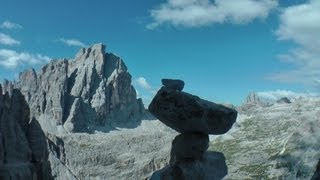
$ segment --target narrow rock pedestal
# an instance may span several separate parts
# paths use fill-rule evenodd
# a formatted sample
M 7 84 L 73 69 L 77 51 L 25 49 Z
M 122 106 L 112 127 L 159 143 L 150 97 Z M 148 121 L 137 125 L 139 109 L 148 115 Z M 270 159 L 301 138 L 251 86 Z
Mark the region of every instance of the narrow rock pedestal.
M 163 123 L 181 133 L 173 139 L 170 157 L 170 161 L 169 165 L 160 170 L 153 173 L 151 180 L 191 180 L 195 179 L 200 180 L 219 180 L 227 175 L 227 167 L 223 153 L 207 151 L 209 144 L 209 134 L 224 134 L 230 129 L 236 120 L 237 115 L 237 111 L 199 98 L 188 93 L 182 92 L 184 82 L 180 80 L 163 79 L 162 82 L 164 86 L 160 89 L 152 101 L 149 106 L 149 111 Z

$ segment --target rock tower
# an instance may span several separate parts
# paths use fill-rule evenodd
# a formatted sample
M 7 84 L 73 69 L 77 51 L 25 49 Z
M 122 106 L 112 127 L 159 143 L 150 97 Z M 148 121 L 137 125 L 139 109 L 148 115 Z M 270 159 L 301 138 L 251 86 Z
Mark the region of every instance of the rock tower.
M 162 81 L 163 87 L 159 90 L 149 106 L 149 111 L 163 123 L 180 133 L 182 133 L 175 137 L 172 143 L 169 165 L 154 173 L 151 178 L 153 180 L 161 179 L 170 180 L 182 179 L 189 180 L 187 179 L 209 180 L 222 179 L 227 173 L 227 168 L 223 153 L 217 152 L 208 152 L 209 134 L 218 135 L 226 133 L 232 126 L 235 122 L 237 117 L 237 111 L 215 103 L 204 100 L 196 96 L 183 92 L 184 82 L 180 80 L 163 79 Z

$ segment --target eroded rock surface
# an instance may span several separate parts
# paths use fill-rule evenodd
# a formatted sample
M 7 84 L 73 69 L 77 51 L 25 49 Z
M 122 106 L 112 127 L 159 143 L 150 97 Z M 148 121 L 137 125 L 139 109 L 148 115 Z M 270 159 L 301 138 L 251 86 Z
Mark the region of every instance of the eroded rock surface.
M 34 119 L 30 120 L 30 113 L 28 105 L 20 91 L 16 89 L 6 88 L 2 89 L 0 84 L 0 179 L 9 179 L 13 180 L 20 179 L 41 179 L 45 180 L 52 179 L 50 164 L 48 161 L 48 151 L 46 138 L 38 122 Z M 10 90 L 10 96 L 7 91 Z
M 164 86 L 169 89 L 180 91 L 182 91 L 184 87 L 185 84 L 184 81 L 176 79 L 162 79 L 162 82 L 163 86 Z
M 232 126 L 236 119 L 237 115 L 237 111 L 218 104 L 201 99 L 199 97 L 183 92 L 181 92 L 164 87 L 162 87 L 157 93 L 152 101 L 149 106 L 149 111 L 163 123 L 181 133 L 188 132 L 197 132 L 205 134 L 223 134 L 227 132 Z
M 184 133 L 175 137 L 175 138 L 172 143 L 171 153 L 170 154 L 171 158 L 170 160 L 170 164 L 173 164 L 177 162 L 186 161 L 201 160 L 204 154 L 208 148 L 209 138 L 209 136 L 205 134 L 197 133 Z
M 68 132 L 91 132 L 97 129 L 102 130 L 108 130 L 112 127 L 118 127 L 127 126 L 127 124 L 138 124 L 144 112 L 144 108 L 141 99 L 137 99 L 135 90 L 131 84 L 131 76 L 128 72 L 128 70 L 122 59 L 113 54 L 105 52 L 105 45 L 101 44 L 96 44 L 91 47 L 81 49 L 73 60 L 62 59 L 52 61 L 46 65 L 37 73 L 32 69 L 21 73 L 16 86 L 20 88 L 31 108 L 31 114 L 35 116 L 46 130 L 51 133 L 56 134 L 59 130 L 58 126 Z
M 183 87 L 181 80 L 172 80 L 164 79 L 162 81 L 164 86 L 159 90 L 149 106 L 149 111 L 163 123 L 181 133 L 180 135 L 176 136 L 172 143 L 170 158 L 170 164 L 162 169 L 153 173 L 151 180 L 174 180 L 178 179 L 185 180 L 219 180 L 226 176 L 228 171 L 223 153 L 215 152 L 207 152 L 209 140 L 209 134 L 224 134 L 230 129 L 236 120 L 237 116 L 237 111 L 233 109 L 204 100 L 203 100 L 198 97 L 181 91 Z

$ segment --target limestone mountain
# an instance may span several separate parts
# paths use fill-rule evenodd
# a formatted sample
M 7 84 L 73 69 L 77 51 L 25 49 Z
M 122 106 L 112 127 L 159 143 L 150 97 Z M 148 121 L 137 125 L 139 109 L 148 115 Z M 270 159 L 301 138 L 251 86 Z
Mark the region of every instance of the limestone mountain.
M 91 47 L 81 49 L 74 59 L 67 59 L 53 60 L 44 66 L 37 72 L 33 69 L 22 72 L 15 83 L 5 81 L 4 85 L 9 94 L 15 91 L 14 87 L 20 89 L 26 100 L 26 105 L 30 106 L 30 116 L 36 118 L 44 132 L 48 151 L 47 159 L 50 163 L 52 178 L 59 180 L 86 179 L 147 179 L 151 176 L 152 172 L 165 166 L 169 159 L 170 147 L 166 144 L 171 142 L 175 133 L 150 116 L 146 116 L 144 106 L 141 99 L 137 99 L 136 92 L 131 83 L 131 76 L 123 60 L 114 54 L 105 52 L 105 44 L 96 44 Z M 148 119 L 143 120 L 144 116 Z
M 19 78 L 15 86 L 20 89 L 30 106 L 31 112 L 39 121 L 44 129 L 55 134 L 65 129 L 68 132 L 91 132 L 98 129 L 102 131 L 115 126 L 126 126 L 131 123 L 138 122 L 141 118 L 144 112 L 144 108 L 141 99 L 137 99 L 135 88 L 131 84 L 131 77 L 123 60 L 114 54 L 105 52 L 105 45 L 101 44 L 96 44 L 91 47 L 81 49 L 77 54 L 74 59 L 68 60 L 67 59 L 53 60 L 42 68 L 38 73 L 33 69 L 28 70 L 20 74 Z

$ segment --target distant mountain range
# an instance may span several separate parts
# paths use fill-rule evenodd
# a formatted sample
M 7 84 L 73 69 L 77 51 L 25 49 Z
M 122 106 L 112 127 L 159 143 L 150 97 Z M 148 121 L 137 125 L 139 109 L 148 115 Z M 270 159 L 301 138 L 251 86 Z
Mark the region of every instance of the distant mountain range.
M 150 115 L 144 107 L 141 99 L 137 99 L 136 91 L 131 84 L 131 76 L 123 60 L 112 53 L 106 53 L 104 44 L 96 44 L 91 47 L 81 49 L 73 59 L 53 60 L 44 66 L 37 72 L 33 69 L 20 73 L 19 78 L 14 82 L 5 81 L 0 89 L 0 179 L 56 179 L 60 180 L 75 179 L 148 179 L 152 173 L 168 164 L 172 140 L 177 134 Z M 320 98 L 307 97 L 280 99 L 280 101 L 265 102 L 256 94 L 252 93 L 248 97 L 246 103 L 239 107 L 230 106 L 237 109 L 239 113 L 237 122 L 227 134 L 220 136 L 214 136 L 210 146 L 211 150 L 221 151 L 225 154 L 230 174 L 225 179 L 279 179 L 310 179 L 314 172 L 320 156 L 319 150 L 320 126 Z

